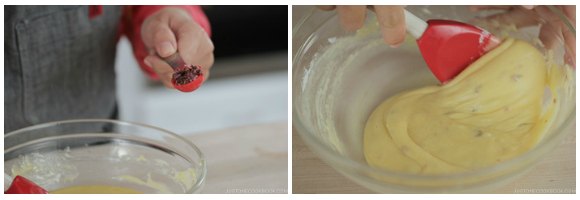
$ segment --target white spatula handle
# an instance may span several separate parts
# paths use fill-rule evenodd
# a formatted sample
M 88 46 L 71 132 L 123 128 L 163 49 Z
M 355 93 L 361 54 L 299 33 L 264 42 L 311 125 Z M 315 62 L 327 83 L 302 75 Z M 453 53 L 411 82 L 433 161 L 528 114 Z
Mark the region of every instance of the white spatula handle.
M 426 29 L 428 25 L 426 22 L 416 16 L 405 9 L 404 8 L 405 19 L 407 28 L 407 32 L 411 34 L 416 39 L 420 38 Z

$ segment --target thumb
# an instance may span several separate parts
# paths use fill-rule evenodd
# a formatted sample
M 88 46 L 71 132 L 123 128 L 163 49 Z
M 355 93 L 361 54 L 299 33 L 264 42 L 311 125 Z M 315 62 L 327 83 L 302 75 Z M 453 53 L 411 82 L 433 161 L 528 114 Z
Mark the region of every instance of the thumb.
M 173 32 L 167 23 L 159 22 L 152 25 L 149 29 L 152 37 L 148 37 L 152 39 L 149 47 L 155 49 L 156 54 L 162 57 L 167 57 L 173 54 L 177 51 L 177 44 L 175 36 Z

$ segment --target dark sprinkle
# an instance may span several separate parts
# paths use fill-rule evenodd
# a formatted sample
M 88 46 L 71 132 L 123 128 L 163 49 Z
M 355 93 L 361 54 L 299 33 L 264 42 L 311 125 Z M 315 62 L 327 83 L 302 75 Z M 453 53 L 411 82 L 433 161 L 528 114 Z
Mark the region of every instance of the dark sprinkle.
M 477 134 L 474 136 L 479 137 L 481 137 L 483 135 L 483 131 L 479 130 L 477 130 Z
M 189 83 L 193 81 L 199 76 L 201 75 L 201 71 L 199 67 L 194 65 L 190 65 L 189 67 L 185 67 L 179 71 L 174 73 L 173 75 L 173 79 L 174 79 L 176 84 L 180 85 L 184 85 Z

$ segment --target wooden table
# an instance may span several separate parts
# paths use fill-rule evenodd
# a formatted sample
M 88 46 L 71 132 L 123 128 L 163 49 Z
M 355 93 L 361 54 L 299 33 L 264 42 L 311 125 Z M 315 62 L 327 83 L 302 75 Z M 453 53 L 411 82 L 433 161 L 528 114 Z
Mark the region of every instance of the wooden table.
M 207 161 L 208 173 L 206 179 L 206 184 L 201 193 L 288 193 L 288 122 L 275 123 L 247 126 L 185 136 L 195 143 L 205 155 Z
M 576 182 L 575 157 L 575 133 L 570 133 L 560 146 L 548 155 L 542 160 L 528 173 L 519 178 L 515 181 L 491 193 L 575 193 Z M 375 193 L 362 187 L 340 174 L 321 160 L 312 152 L 307 147 L 297 133 L 293 129 L 292 144 L 293 159 L 292 164 L 292 193 Z

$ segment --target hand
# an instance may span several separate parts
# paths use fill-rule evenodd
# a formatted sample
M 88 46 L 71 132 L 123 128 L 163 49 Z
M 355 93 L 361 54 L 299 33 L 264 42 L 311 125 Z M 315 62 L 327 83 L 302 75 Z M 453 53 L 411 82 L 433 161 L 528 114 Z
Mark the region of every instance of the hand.
M 561 35 L 564 40 L 565 50 L 566 50 L 564 59 L 566 63 L 575 66 L 575 38 L 574 33 L 571 32 L 557 14 L 552 11 L 546 6 L 471 6 L 471 11 L 492 10 L 503 10 L 504 12 L 486 17 L 485 20 L 496 20 L 503 24 L 513 24 L 518 28 L 530 26 L 540 26 L 539 38 L 547 49 L 553 48 L 557 43 L 558 39 L 557 35 Z M 571 22 L 575 29 L 575 6 L 554 6 L 555 8 L 560 10 Z
M 319 6 L 317 7 L 323 10 L 332 10 L 336 9 L 339 15 L 340 21 L 344 28 L 349 31 L 353 31 L 361 28 L 364 24 L 367 8 L 370 10 L 375 12 L 380 26 L 384 42 L 394 47 L 400 46 L 403 42 L 406 34 L 406 28 L 404 12 L 403 10 L 404 6 L 376 6 L 354 5 L 345 6 L 347 5 L 330 6 Z
M 174 88 L 171 82 L 172 75 L 174 71 L 162 58 L 168 57 L 177 51 L 186 64 L 200 65 L 206 81 L 209 75 L 209 70 L 214 62 L 214 57 L 213 53 L 214 47 L 212 42 L 208 35 L 190 16 L 186 11 L 175 7 L 168 7 L 160 10 L 150 16 L 143 22 L 141 34 L 145 46 L 149 49 L 150 55 L 145 58 L 144 62 L 148 65 L 153 68 L 164 85 L 169 88 Z

